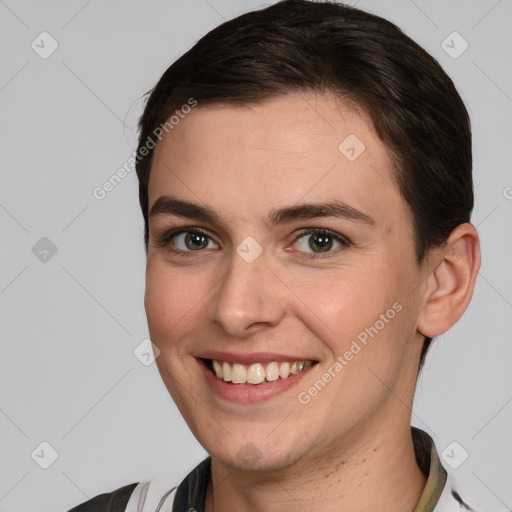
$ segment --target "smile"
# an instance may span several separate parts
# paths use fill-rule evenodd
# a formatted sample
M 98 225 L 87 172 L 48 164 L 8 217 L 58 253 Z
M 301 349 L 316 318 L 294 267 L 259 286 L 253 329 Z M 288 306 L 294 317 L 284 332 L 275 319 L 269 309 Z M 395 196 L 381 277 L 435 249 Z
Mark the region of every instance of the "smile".
M 295 361 L 291 362 L 281 361 L 274 361 L 266 363 L 254 363 L 249 365 L 238 363 L 233 363 L 217 360 L 207 360 L 208 366 L 218 379 L 228 383 L 237 384 L 247 384 L 258 385 L 267 382 L 272 382 L 281 379 L 286 379 L 291 375 L 298 374 L 315 363 L 311 360 L 305 361 Z

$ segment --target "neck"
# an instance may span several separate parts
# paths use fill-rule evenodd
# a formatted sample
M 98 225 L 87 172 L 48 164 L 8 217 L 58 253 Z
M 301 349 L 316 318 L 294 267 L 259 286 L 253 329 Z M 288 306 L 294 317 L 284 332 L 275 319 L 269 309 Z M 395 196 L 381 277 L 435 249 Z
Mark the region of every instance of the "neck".
M 412 512 L 422 493 L 426 480 L 416 463 L 410 428 L 408 424 L 401 430 L 389 429 L 382 425 L 370 434 L 359 431 L 343 442 L 344 448 L 337 446 L 328 446 L 319 454 L 295 462 L 292 466 L 270 471 L 244 471 L 227 467 L 218 460 L 212 458 L 212 478 L 207 490 L 205 512 L 217 512 L 227 510 L 249 510 L 253 512 L 276 512 L 290 507 L 311 512 L 338 512 L 345 509 L 354 512 L 367 512 L 371 510 Z M 391 438 L 387 432 L 395 432 Z

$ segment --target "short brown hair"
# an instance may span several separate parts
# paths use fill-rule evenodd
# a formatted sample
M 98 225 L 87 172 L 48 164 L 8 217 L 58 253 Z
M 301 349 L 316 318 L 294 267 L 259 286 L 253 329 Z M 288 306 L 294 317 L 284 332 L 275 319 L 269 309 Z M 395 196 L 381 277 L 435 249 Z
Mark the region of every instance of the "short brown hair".
M 411 212 L 414 228 L 414 243 L 418 264 L 422 261 L 428 249 L 442 245 L 456 226 L 469 221 L 474 202 L 472 175 L 471 131 L 468 113 L 453 83 L 436 60 L 392 23 L 378 16 L 338 3 L 301 0 L 283 0 L 272 6 L 244 14 L 213 29 L 167 69 L 149 95 L 139 126 L 140 132 L 136 169 L 139 180 L 139 198 L 145 222 L 145 243 L 147 252 L 149 237 L 148 212 L 148 186 L 153 150 L 141 157 L 140 152 L 153 132 L 192 97 L 201 105 L 215 103 L 240 104 L 256 104 L 276 96 L 299 91 L 330 92 L 357 105 L 368 115 L 391 157 L 396 184 Z M 420 367 L 432 340 L 425 338 Z

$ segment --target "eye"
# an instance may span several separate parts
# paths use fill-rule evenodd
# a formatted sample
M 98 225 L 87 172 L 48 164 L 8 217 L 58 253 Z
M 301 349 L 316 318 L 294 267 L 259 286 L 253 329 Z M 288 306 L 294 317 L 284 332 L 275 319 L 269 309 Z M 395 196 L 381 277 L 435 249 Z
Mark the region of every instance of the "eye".
M 187 253 L 201 251 L 205 249 L 220 248 L 206 233 L 196 227 L 195 229 L 187 229 L 173 230 L 165 234 L 161 239 L 156 241 L 156 244 L 160 247 L 168 247 L 170 251 L 180 253 Z
M 300 251 L 311 254 L 322 254 L 331 252 L 342 247 L 347 247 L 351 244 L 346 238 L 329 230 L 316 228 L 314 229 L 306 230 L 299 234 L 294 243 Z

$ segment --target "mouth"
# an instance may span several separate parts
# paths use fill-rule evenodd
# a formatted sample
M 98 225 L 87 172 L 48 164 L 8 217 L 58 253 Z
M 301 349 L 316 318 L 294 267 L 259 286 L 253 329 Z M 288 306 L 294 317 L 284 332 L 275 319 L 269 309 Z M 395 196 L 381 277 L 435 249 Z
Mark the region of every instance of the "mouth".
M 197 357 L 198 362 L 209 385 L 218 395 L 230 401 L 241 403 L 254 403 L 267 400 L 280 394 L 296 385 L 319 361 L 311 360 L 276 360 L 266 357 L 260 362 L 252 357 L 250 361 L 246 362 L 233 360 L 227 361 L 219 358 L 220 354 L 214 358 Z
M 225 361 L 209 359 L 202 359 L 208 368 L 217 378 L 227 383 L 236 384 L 260 385 L 267 382 L 273 382 L 282 379 L 286 379 L 303 371 L 317 362 L 311 360 L 301 361 L 274 361 L 266 363 L 255 363 L 251 364 L 233 363 Z

